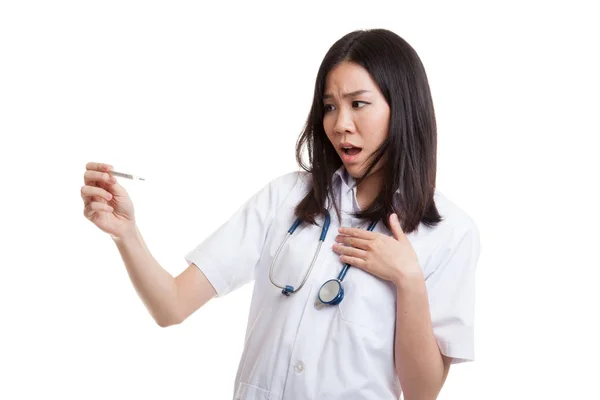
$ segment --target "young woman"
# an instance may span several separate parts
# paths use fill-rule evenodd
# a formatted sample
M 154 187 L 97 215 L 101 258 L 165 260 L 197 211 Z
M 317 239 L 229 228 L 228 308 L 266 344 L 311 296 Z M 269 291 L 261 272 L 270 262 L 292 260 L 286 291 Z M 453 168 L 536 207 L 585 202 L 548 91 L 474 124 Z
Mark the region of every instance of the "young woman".
M 223 296 L 251 281 L 255 281 L 244 349 L 235 383 L 235 399 L 398 399 L 403 391 L 405 399 L 436 399 L 451 364 L 474 359 L 473 332 L 475 270 L 480 250 L 478 228 L 470 217 L 436 189 L 436 125 L 427 77 L 418 55 L 409 44 L 393 32 L 379 29 L 351 32 L 336 42 L 326 54 L 317 75 L 313 101 L 307 122 L 296 149 L 296 157 L 303 170 L 277 177 L 248 200 L 226 223 L 185 256 L 190 266 L 174 279 L 150 254 L 135 223 L 132 200 L 111 174 L 111 165 L 88 163 L 82 193 L 86 217 L 114 239 L 137 291 L 159 326 L 179 324 L 214 296 Z M 300 158 L 305 145 L 308 150 L 308 165 Z

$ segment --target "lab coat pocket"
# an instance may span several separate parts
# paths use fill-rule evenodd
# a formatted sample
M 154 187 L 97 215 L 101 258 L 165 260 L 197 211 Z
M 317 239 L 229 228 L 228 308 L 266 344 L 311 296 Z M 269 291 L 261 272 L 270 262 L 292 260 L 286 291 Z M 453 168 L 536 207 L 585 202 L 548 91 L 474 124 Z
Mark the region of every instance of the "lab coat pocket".
M 395 328 L 395 308 L 396 294 L 394 285 L 390 282 L 381 279 L 358 268 L 350 268 L 346 277 L 343 282 L 344 290 L 344 298 L 339 305 L 340 317 L 349 324 L 358 327 L 364 331 L 376 333 L 381 333 Z

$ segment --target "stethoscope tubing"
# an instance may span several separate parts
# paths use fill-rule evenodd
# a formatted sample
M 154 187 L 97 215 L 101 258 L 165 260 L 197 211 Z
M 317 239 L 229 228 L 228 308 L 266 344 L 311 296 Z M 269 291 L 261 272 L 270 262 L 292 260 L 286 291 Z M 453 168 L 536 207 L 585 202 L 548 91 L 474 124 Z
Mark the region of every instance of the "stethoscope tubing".
M 270 266 L 269 275 L 269 279 L 273 285 L 281 289 L 283 295 L 288 296 L 292 293 L 298 291 L 303 287 L 311 273 L 328 231 L 330 223 L 330 213 L 325 209 L 325 217 L 317 248 L 314 254 L 308 271 L 305 275 L 303 280 L 298 288 L 288 285 L 282 286 L 273 281 L 273 272 L 276 262 L 283 247 L 289 238 L 302 222 L 300 218 L 297 218 L 288 231 L 284 239 L 278 248 Z M 344 293 L 343 291 L 342 282 L 351 266 L 349 263 L 346 263 L 338 275 L 337 279 L 331 279 L 323 283 L 318 293 L 319 300 L 325 304 L 329 304 L 334 305 L 339 303 L 343 298 Z M 331 301 L 323 301 L 321 295 L 325 289 L 325 286 L 332 281 L 337 281 L 338 287 L 338 292 Z M 375 227 L 378 221 L 372 221 L 367 229 L 371 232 Z
M 273 270 L 277 259 L 281 250 L 286 242 L 296 229 L 302 222 L 300 218 L 297 218 L 286 234 L 286 236 L 280 245 L 271 263 L 269 274 L 269 278 L 272 284 L 282 290 L 282 294 L 287 296 L 291 293 L 298 291 L 303 287 L 311 273 L 323 243 L 327 235 L 330 223 L 330 213 L 325 209 L 325 217 L 319 241 L 308 271 L 303 280 L 298 288 L 294 288 L 289 285 L 282 286 L 274 282 L 273 277 Z

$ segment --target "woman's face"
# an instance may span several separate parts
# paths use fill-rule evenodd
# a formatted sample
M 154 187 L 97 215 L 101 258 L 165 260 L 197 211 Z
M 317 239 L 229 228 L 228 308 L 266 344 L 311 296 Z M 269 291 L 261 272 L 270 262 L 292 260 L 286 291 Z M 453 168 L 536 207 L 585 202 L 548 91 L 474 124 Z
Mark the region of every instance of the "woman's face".
M 336 150 L 349 174 L 355 178 L 361 177 L 366 170 L 368 157 L 382 144 L 388 134 L 390 111 L 389 106 L 379 88 L 370 75 L 365 69 L 354 63 L 344 61 L 331 70 L 327 75 L 323 101 L 325 113 L 323 121 L 324 129 L 328 138 Z M 380 168 L 384 159 L 372 170 L 372 174 Z

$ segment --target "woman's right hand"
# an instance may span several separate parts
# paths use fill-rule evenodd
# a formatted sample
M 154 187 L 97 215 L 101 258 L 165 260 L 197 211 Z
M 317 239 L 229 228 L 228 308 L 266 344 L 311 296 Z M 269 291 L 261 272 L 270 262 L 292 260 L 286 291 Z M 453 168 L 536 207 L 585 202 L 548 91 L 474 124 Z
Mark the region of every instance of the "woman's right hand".
M 84 216 L 88 219 L 103 231 L 111 235 L 112 239 L 119 239 L 132 234 L 135 230 L 134 206 L 125 188 L 118 184 L 116 177 L 108 173 L 113 169 L 112 166 L 101 163 L 91 162 L 86 165 L 86 171 L 84 175 L 84 181 L 85 185 L 81 188 L 81 195 L 84 202 Z

